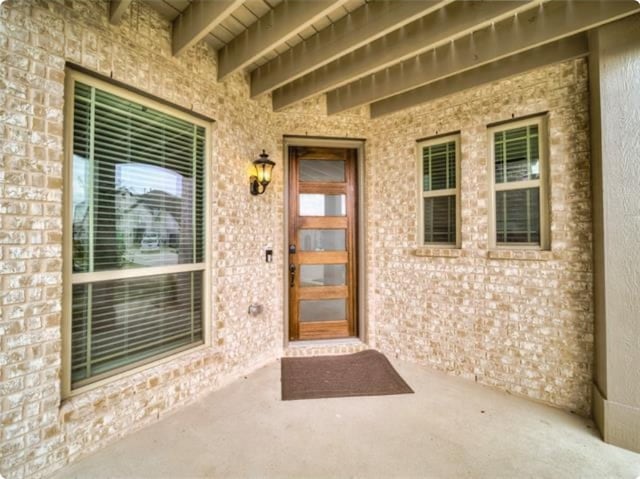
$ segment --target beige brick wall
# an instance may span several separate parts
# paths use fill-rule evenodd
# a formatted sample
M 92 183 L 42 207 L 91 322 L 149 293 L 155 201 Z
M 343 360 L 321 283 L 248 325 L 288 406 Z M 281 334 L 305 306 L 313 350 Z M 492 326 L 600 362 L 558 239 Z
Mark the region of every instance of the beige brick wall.
M 554 67 L 371 123 L 362 109 L 327 119 L 322 99 L 309 100 L 282 113 L 271 113 L 269 97 L 250 101 L 247 80 L 241 73 L 217 84 L 214 52 L 201 43 L 176 59 L 170 55 L 170 26 L 156 12 L 135 1 L 118 28 L 107 23 L 107 2 L 88 0 L 59 1 L 9 0 L 0 7 L 0 138 L 2 153 L 0 164 L 0 472 L 7 478 L 46 477 L 51 471 L 167 414 L 177 408 L 282 354 L 284 277 L 283 272 L 284 219 L 283 134 L 368 138 L 366 157 L 368 313 L 371 345 L 376 337 L 386 352 L 565 407 L 587 412 L 587 382 L 591 369 L 591 265 L 584 63 L 576 62 Z M 216 119 L 210 145 L 212 176 L 212 292 L 212 345 L 62 402 L 60 395 L 64 62 L 72 62 Z M 484 127 L 487 122 L 542 109 L 551 111 L 553 194 L 553 251 L 540 261 L 490 260 L 486 257 L 486 192 L 480 173 L 484 159 Z M 463 251 L 460 258 L 417 258 L 411 254 L 415 241 L 414 141 L 437 130 L 463 129 Z M 248 195 L 248 164 L 264 147 L 277 163 L 274 181 L 265 195 L 256 198 Z M 254 319 L 246 313 L 249 302 L 263 303 L 264 313 Z M 264 263 L 263 246 L 275 247 L 274 263 Z M 342 352 L 359 349 L 355 346 L 310 350 Z M 512 290 L 534 292 L 528 304 Z
M 375 272 L 375 284 L 370 298 L 375 317 L 378 348 L 390 354 L 499 388 L 589 415 L 593 341 L 591 218 L 588 99 L 586 61 L 581 59 L 553 66 L 477 88 L 373 121 L 369 152 L 370 167 L 368 212 L 371 244 L 370 258 Z M 551 252 L 488 252 L 488 204 L 489 198 L 487 125 L 496 122 L 548 111 L 550 140 Z M 426 257 L 413 255 L 417 246 L 417 175 L 415 141 L 423 138 L 454 131 L 461 131 L 461 193 L 462 247 L 460 251 L 425 250 Z

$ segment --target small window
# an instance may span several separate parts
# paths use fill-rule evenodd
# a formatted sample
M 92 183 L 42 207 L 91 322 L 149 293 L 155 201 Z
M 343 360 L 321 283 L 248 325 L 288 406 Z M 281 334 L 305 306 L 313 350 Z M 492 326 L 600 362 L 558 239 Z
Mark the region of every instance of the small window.
M 65 290 L 71 297 L 66 310 L 65 394 L 118 373 L 204 343 L 206 293 L 205 286 L 205 223 L 205 160 L 207 124 L 87 76 L 70 71 L 68 116 L 69 154 L 67 165 L 67 208 L 65 256 L 67 279 L 72 285 Z
M 460 247 L 459 183 L 459 135 L 453 135 L 425 141 L 418 143 L 419 207 L 419 236 L 421 245 L 429 245 L 451 247 Z
M 544 116 L 494 127 L 489 130 L 491 149 L 490 173 L 492 194 L 491 209 L 490 247 L 519 247 L 541 249 L 548 249 L 548 227 L 546 176 L 547 163 L 546 156 L 546 124 Z

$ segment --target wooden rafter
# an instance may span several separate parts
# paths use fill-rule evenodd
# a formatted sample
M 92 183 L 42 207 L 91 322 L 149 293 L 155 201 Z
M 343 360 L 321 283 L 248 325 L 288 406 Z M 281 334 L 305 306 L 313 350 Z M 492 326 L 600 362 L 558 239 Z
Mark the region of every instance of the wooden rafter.
M 273 94 L 273 110 L 279 110 L 295 103 L 337 87 L 430 49 L 475 30 L 514 13 L 528 7 L 537 2 L 530 0 L 476 1 L 455 2 L 440 9 L 351 52 L 347 55 L 331 62 L 316 70 L 275 90 Z
M 218 53 L 218 80 L 222 80 L 228 75 L 245 67 L 276 47 L 282 44 L 310 26 L 319 19 L 344 4 L 348 0 L 285 0 L 267 13 L 221 49 Z
M 115 25 L 119 24 L 121 20 L 123 15 L 126 11 L 132 2 L 132 0 L 111 0 L 109 6 L 109 20 L 111 24 Z
M 178 55 L 203 38 L 244 2 L 244 0 L 194 0 L 173 22 L 173 26 L 172 49 L 173 55 Z
M 457 93 L 470 88 L 516 75 L 551 64 L 569 60 L 587 55 L 589 51 L 586 33 L 581 33 L 574 36 L 556 41 L 482 66 L 373 103 L 370 105 L 371 117 L 375 118 L 419 105 L 423 103 Z
M 403 92 L 527 50 L 601 25 L 640 11 L 640 5 L 633 0 L 621 0 L 570 2 L 563 0 L 553 0 L 527 12 L 510 18 L 487 28 L 366 77 L 327 93 L 327 112 L 332 114 L 377 101 Z
M 368 43 L 389 33 L 453 1 L 446 0 L 417 1 L 413 0 L 384 0 L 367 3 L 316 34 L 251 72 L 251 97 L 269 92 Z

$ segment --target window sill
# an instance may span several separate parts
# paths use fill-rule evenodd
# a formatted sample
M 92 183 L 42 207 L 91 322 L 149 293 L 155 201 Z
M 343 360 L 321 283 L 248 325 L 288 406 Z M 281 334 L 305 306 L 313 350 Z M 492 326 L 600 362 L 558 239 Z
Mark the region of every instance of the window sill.
M 462 249 L 453 247 L 448 248 L 446 247 L 420 247 L 413 251 L 413 255 L 420 257 L 433 257 L 454 258 L 459 258 L 462 254 Z
M 504 260 L 512 260 L 535 261 L 547 261 L 553 259 L 553 251 L 533 250 L 503 249 L 497 249 L 495 250 L 489 250 L 487 254 L 487 259 Z
M 173 363 L 168 369 L 175 369 L 182 366 L 187 367 L 194 363 L 217 354 L 209 345 L 205 343 L 177 352 L 170 353 L 164 356 L 140 365 L 128 370 L 123 371 L 69 391 L 62 394 L 62 403 L 61 408 L 74 408 L 76 403 L 82 403 L 84 397 L 93 397 L 98 394 L 99 398 L 112 392 L 113 388 L 118 389 L 122 387 L 122 381 L 132 376 L 138 376 L 141 378 L 149 378 L 159 376 L 158 369 L 163 367 L 168 364 Z

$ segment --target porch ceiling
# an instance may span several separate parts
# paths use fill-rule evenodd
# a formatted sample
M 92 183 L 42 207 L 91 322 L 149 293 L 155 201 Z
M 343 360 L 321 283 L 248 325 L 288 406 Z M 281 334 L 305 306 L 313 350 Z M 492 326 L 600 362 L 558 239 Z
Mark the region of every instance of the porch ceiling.
M 640 11 L 640 4 L 634 0 L 214 0 L 141 0 L 173 23 L 173 51 L 176 56 L 198 41 L 206 41 L 216 49 L 218 58 L 218 81 L 239 70 L 250 74 L 251 97 L 272 93 L 273 110 L 281 110 L 313 96 L 326 93 L 328 114 L 333 114 L 364 105 L 371 105 L 372 116 L 380 116 L 492 80 L 513 75 L 528 69 L 589 54 L 585 31 Z M 132 0 L 111 0 L 111 22 L 117 23 Z

